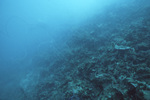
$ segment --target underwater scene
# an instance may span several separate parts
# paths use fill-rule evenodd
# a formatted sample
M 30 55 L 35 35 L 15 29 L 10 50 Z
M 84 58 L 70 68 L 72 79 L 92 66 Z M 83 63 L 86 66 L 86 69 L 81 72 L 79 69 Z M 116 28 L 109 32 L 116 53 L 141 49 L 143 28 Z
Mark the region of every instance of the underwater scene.
M 1 0 L 0 3 L 0 100 L 150 100 L 150 0 Z

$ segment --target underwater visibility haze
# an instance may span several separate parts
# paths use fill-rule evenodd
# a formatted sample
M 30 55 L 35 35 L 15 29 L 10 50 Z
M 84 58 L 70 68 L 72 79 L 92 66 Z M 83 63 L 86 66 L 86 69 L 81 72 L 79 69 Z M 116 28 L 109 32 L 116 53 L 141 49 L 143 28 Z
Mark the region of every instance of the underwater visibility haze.
M 150 100 L 150 0 L 1 0 L 0 3 L 0 100 Z

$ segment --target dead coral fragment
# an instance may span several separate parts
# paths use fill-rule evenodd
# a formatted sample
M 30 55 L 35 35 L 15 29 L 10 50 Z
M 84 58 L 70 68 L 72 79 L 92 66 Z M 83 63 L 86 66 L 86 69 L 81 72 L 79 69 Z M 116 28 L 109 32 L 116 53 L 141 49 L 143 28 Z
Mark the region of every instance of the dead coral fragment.
M 132 48 L 128 46 L 120 46 L 116 45 L 113 47 L 117 50 L 125 51 L 126 50 L 131 50 L 135 51 L 134 48 Z

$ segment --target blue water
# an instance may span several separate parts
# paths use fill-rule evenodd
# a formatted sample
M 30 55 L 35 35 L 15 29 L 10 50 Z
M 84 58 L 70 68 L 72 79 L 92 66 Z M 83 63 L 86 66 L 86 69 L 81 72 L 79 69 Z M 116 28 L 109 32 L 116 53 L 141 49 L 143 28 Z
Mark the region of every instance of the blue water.
M 106 43 L 103 43 L 109 35 L 102 32 L 107 30 L 110 35 L 109 30 L 113 33 L 111 29 L 115 28 L 115 22 L 116 23 L 124 24 L 129 24 L 126 21 L 127 18 L 132 21 L 136 17 L 135 13 L 141 13 L 138 11 L 133 13 L 133 18 L 129 19 L 127 15 L 132 15 L 132 10 L 134 11 L 136 8 L 140 10 L 140 7 L 144 6 L 145 7 L 150 5 L 144 2 L 139 6 L 138 2 L 140 2 L 140 0 L 122 0 L 59 0 L 1 0 L 0 3 L 0 100 L 52 100 L 51 98 L 55 98 L 55 100 L 100 100 L 100 95 L 92 99 L 88 99 L 88 97 L 84 99 L 82 97 L 78 92 L 84 88 L 76 87 L 78 88 L 71 90 L 76 92 L 75 93 L 70 91 L 70 94 L 66 95 L 62 92 L 64 88 L 62 88 L 62 91 L 58 90 L 56 94 L 60 96 L 53 97 L 53 95 L 42 88 L 42 84 L 48 83 L 46 82 L 58 80 L 58 86 L 60 81 L 66 79 L 58 79 L 57 75 L 62 76 L 64 75 L 57 73 L 54 69 L 60 68 L 61 70 L 66 68 L 66 73 L 72 69 L 67 70 L 70 63 L 66 63 L 68 59 L 72 63 L 71 59 L 79 59 L 74 62 L 84 62 L 83 58 L 87 56 L 77 58 L 71 55 L 75 53 L 71 51 L 76 51 L 79 53 L 85 48 L 89 50 L 89 55 L 91 54 L 96 55 L 94 50 L 99 48 L 99 44 L 103 46 Z M 114 25 L 108 25 L 106 29 L 99 30 L 94 27 L 89 27 L 85 28 L 86 25 L 91 25 L 98 22 L 98 21 L 102 22 L 105 27 L 105 21 L 109 23 Z M 93 38 L 96 39 L 96 36 L 94 37 L 94 32 L 97 30 L 104 37 L 102 41 L 98 43 L 91 46 L 90 42 Z M 90 31 L 93 36 L 89 41 L 85 39 L 85 40 L 76 41 L 76 43 L 72 44 L 72 39 L 76 39 L 76 34 L 79 37 L 84 37 L 91 38 L 86 35 L 78 35 L 81 33 L 90 33 Z M 116 14 L 104 12 L 108 10 L 115 10 Z M 57 90 L 56 85 L 50 84 L 49 88 L 52 87 Z M 83 41 L 88 41 L 87 45 L 82 45 Z M 96 27 L 101 27 L 102 25 L 100 22 Z M 116 10 L 115 6 L 119 6 L 121 8 Z M 79 65 L 72 64 L 72 66 L 77 66 Z M 127 26 L 125 25 L 122 27 L 124 28 Z M 129 8 L 126 10 L 123 8 Z M 77 48 L 79 46 L 81 49 Z M 119 17 L 116 15 L 119 14 Z M 94 20 L 97 18 L 97 21 Z

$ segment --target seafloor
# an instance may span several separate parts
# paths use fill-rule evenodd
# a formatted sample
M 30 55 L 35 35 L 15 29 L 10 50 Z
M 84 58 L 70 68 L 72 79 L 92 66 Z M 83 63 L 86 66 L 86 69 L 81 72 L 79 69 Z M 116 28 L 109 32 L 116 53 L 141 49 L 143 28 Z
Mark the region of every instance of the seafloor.
M 148 0 L 144 2 L 140 1 L 129 4 L 115 5 L 106 9 L 98 14 L 90 20 L 83 24 L 77 27 L 76 30 L 71 31 L 67 32 L 72 35 L 69 41 L 64 41 L 65 46 L 62 46 L 63 49 L 59 48 L 55 54 L 51 55 L 46 54 L 40 58 L 36 59 L 36 56 L 34 60 L 38 62 L 37 64 L 38 68 L 36 72 L 41 74 L 36 75 L 32 73 L 28 74 L 26 78 L 22 82 L 22 87 L 20 90 L 20 99 L 23 100 L 150 100 L 150 4 Z

